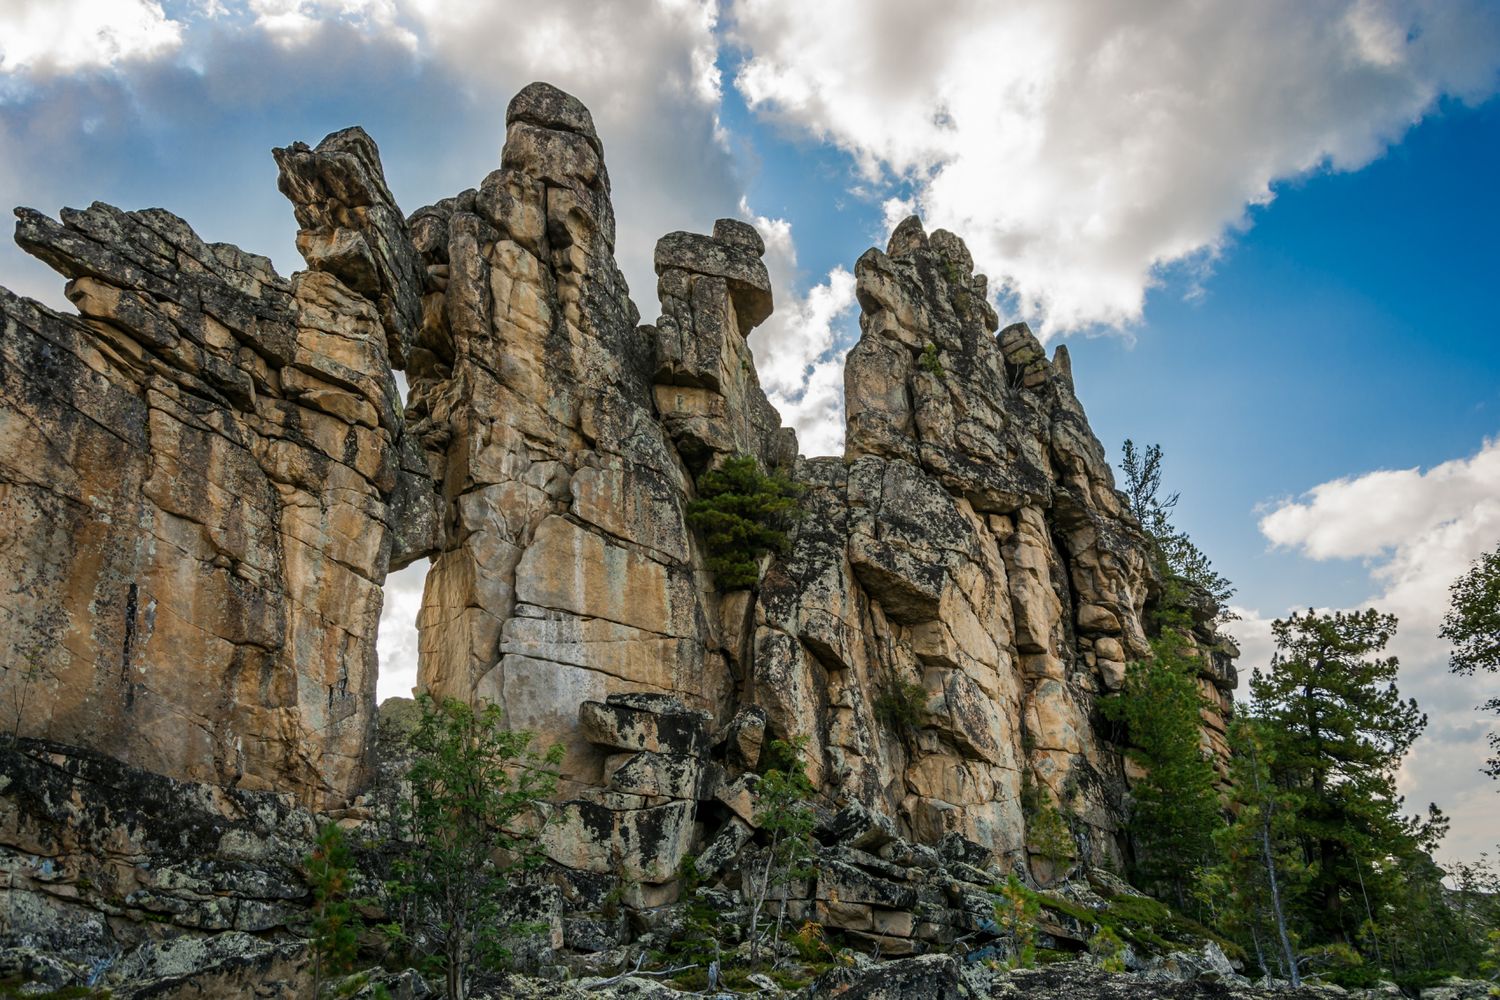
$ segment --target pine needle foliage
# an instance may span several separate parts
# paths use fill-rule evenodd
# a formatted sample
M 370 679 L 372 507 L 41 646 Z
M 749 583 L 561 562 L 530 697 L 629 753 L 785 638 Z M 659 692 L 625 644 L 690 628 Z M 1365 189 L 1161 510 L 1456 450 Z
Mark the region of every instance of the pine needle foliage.
M 1202 746 L 1200 712 L 1204 702 L 1197 681 L 1197 661 L 1187 656 L 1187 642 L 1179 631 L 1169 627 L 1151 642 L 1152 658 L 1129 665 L 1123 691 L 1100 702 L 1105 717 L 1125 724 L 1129 735 L 1129 755 L 1146 773 L 1132 786 L 1128 829 L 1134 848 L 1133 874 L 1137 884 L 1154 894 L 1172 898 L 1179 910 L 1186 910 L 1193 899 L 1197 873 L 1214 860 L 1213 834 L 1222 823 L 1217 790 L 1217 775 Z
M 1484 554 L 1450 587 L 1450 606 L 1439 632 L 1440 636 L 1452 643 L 1451 669 L 1454 674 L 1469 675 L 1479 672 L 1500 673 L 1500 546 Z M 1485 763 L 1484 772 L 1500 780 L 1500 733 L 1490 733 L 1489 741 L 1494 753 Z M 1500 714 L 1500 696 L 1488 700 L 1479 708 Z
M 797 503 L 804 490 L 780 473 L 764 473 L 753 456 L 741 455 L 727 459 L 720 467 L 708 470 L 697 480 L 698 497 L 688 505 L 687 523 L 702 533 L 707 552 L 708 567 L 714 573 L 720 589 L 729 591 L 753 587 L 758 582 L 762 558 L 769 553 L 785 554 L 788 547 L 787 530 L 802 513 Z
M 312 851 L 304 860 L 304 874 L 313 891 L 313 901 L 309 931 L 309 948 L 312 958 L 313 994 L 316 999 L 323 996 L 330 978 L 352 972 L 357 957 L 361 920 L 350 895 L 353 873 L 353 858 L 342 829 L 332 822 L 322 825 Z
M 1399 765 L 1427 722 L 1413 699 L 1402 700 L 1396 687 L 1397 658 L 1380 655 L 1396 632 L 1396 617 L 1370 610 L 1296 615 L 1272 623 L 1278 649 L 1268 672 L 1251 675 L 1252 714 L 1260 720 L 1272 761 L 1272 781 L 1292 796 L 1295 807 L 1292 833 L 1310 873 L 1306 891 L 1293 907 L 1316 944 L 1350 939 L 1351 930 L 1399 896 L 1399 860 L 1434 846 L 1446 823 L 1435 809 L 1425 823 L 1403 817 L 1395 780 Z
M 1124 489 L 1130 510 L 1153 545 L 1163 576 L 1171 590 L 1174 577 L 1204 591 L 1218 607 L 1218 619 L 1222 624 L 1237 617 L 1227 608 L 1235 590 L 1230 581 L 1213 568 L 1211 562 L 1186 533 L 1173 524 L 1172 515 L 1180 499 L 1180 493 L 1163 494 L 1161 490 L 1162 450 L 1158 443 L 1139 450 L 1131 439 L 1123 443 L 1121 468 L 1125 475 Z M 1163 603 L 1179 603 L 1185 595 Z

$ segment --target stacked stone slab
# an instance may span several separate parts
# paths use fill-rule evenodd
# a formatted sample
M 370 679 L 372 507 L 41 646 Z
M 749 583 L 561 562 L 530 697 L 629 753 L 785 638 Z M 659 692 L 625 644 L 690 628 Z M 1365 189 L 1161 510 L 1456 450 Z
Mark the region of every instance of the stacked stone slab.
M 642 900 L 665 901 L 659 887 L 674 882 L 694 837 L 694 819 L 703 779 L 709 714 L 688 708 L 671 696 L 616 694 L 603 702 L 587 701 L 578 710 L 584 736 L 606 751 L 606 786 L 552 806 L 543 834 L 543 848 L 551 859 L 571 869 L 610 876 L 637 887 Z

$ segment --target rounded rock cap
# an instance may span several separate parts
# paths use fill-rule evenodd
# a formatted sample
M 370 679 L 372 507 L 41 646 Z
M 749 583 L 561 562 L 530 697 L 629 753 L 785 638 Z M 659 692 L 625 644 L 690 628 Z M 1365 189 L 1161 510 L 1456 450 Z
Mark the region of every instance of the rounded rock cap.
M 506 118 L 507 126 L 519 121 L 547 129 L 577 133 L 592 138 L 598 138 L 591 114 L 581 101 L 551 84 L 539 81 L 530 84 L 517 93 L 507 107 Z
M 764 256 L 765 246 L 762 236 L 752 225 L 737 219 L 723 218 L 715 222 L 712 235 L 716 240 L 748 249 L 758 257 Z

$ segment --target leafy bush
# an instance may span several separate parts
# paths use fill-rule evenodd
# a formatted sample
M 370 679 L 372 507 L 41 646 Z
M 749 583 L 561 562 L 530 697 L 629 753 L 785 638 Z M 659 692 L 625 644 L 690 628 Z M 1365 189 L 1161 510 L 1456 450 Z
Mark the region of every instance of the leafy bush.
M 727 459 L 720 468 L 707 470 L 698 480 L 698 497 L 688 505 L 687 523 L 702 532 L 707 550 L 707 563 L 722 590 L 750 588 L 758 582 L 761 559 L 768 553 L 784 554 L 788 544 L 786 531 L 801 512 L 796 503 L 803 489 L 780 474 L 762 473 L 754 456 L 742 455 Z
M 679 898 L 686 903 L 681 922 L 665 945 L 652 956 L 653 960 L 665 966 L 684 970 L 675 980 L 681 985 L 694 989 L 708 989 L 711 985 L 708 971 L 712 963 L 721 959 L 725 943 L 733 944 L 737 927 L 724 921 L 721 911 L 697 893 L 701 880 L 694 855 L 686 855 L 679 866 Z
M 925 346 L 918 363 L 919 367 L 924 371 L 941 378 L 944 374 L 944 370 L 939 359 L 936 343 L 928 342 Z

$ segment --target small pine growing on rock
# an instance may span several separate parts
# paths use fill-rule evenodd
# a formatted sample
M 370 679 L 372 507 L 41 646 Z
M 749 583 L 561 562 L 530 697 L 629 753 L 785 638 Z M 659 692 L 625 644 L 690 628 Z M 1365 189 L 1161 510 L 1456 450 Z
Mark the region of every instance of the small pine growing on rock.
M 321 827 L 314 849 L 305 859 L 304 866 L 306 877 L 313 891 L 309 948 L 312 955 L 313 993 L 315 998 L 323 996 L 327 978 L 352 972 L 357 955 L 360 918 L 349 895 L 353 865 L 352 856 L 341 828 L 330 822 Z
M 707 470 L 698 481 L 699 497 L 688 505 L 687 522 L 702 532 L 708 554 L 707 563 L 724 591 L 749 588 L 758 583 L 761 559 L 768 553 L 785 553 L 788 543 L 786 531 L 801 513 L 796 503 L 802 489 L 782 475 L 762 473 L 754 456 L 742 455 L 727 459 L 720 468 Z

